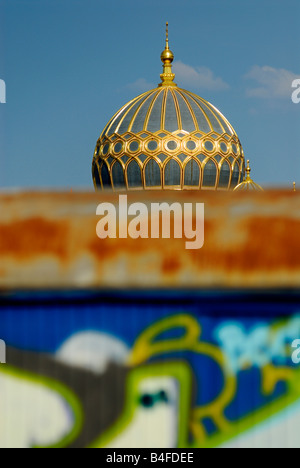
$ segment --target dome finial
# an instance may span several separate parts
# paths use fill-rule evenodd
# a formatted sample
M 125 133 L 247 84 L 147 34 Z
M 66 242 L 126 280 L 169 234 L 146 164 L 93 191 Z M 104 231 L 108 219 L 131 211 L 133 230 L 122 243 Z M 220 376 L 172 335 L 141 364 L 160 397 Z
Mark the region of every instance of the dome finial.
M 293 182 L 293 192 L 296 192 L 296 182 Z
M 250 189 L 259 191 L 263 191 L 263 188 L 259 185 L 254 182 L 251 178 L 250 174 L 251 170 L 250 166 L 250 162 L 251 161 L 247 160 L 246 174 L 245 177 L 244 181 L 243 181 L 238 185 L 234 188 L 234 191 L 248 190 Z
M 250 174 L 251 170 L 250 165 L 250 161 L 248 158 L 247 163 L 246 172 L 246 176 L 245 180 L 248 181 L 246 180 L 251 180 Z
M 161 59 L 163 63 L 163 72 L 160 76 L 160 77 L 162 81 L 159 85 L 160 86 L 177 86 L 174 82 L 175 74 L 172 73 L 172 65 L 171 65 L 174 59 L 174 55 L 171 50 L 170 52 L 169 45 L 169 40 L 168 21 L 166 24 L 166 42 L 165 49 L 162 53 L 161 55 Z
M 168 22 L 166 22 L 166 49 L 169 50 L 169 39 L 168 26 Z

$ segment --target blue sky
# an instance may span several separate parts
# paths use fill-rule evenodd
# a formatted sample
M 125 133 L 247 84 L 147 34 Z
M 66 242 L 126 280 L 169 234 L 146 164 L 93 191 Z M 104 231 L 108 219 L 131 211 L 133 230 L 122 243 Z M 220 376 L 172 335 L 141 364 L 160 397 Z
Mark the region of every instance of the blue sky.
M 128 100 L 158 84 L 161 71 L 160 54 L 164 47 L 165 22 L 169 20 L 170 47 L 175 55 L 176 84 L 200 95 L 211 102 L 223 112 L 235 128 L 243 145 L 246 157 L 251 159 L 253 179 L 265 186 L 290 186 L 295 179 L 300 186 L 300 105 L 293 104 L 291 100 L 293 78 L 300 78 L 299 46 L 300 42 L 300 0 L 109 0 L 0 0 L 0 79 L 5 80 L 7 89 L 6 104 L 0 104 L 0 187 L 19 187 L 92 188 L 91 163 L 96 141 L 107 121 Z

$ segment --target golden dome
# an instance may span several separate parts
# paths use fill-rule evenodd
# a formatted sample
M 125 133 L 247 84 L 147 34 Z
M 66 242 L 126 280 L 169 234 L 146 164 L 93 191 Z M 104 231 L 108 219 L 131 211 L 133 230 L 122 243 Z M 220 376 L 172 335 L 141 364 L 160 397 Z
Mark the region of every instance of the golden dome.
M 244 181 L 242 182 L 234 188 L 234 191 L 248 190 L 252 190 L 263 191 L 263 188 L 259 185 L 257 184 L 251 179 L 250 174 L 251 170 L 250 166 L 250 162 L 251 161 L 247 160 L 246 175 Z
M 172 72 L 173 53 L 169 49 L 167 24 L 166 46 L 161 55 L 163 65 L 163 72 L 160 76 L 162 81 L 157 87 L 135 98 L 120 109 L 110 120 L 99 137 L 95 149 L 92 168 L 95 189 L 112 188 L 116 190 L 171 189 L 175 190 L 192 189 L 224 190 L 233 189 L 244 177 L 245 166 L 243 150 L 237 134 L 222 113 L 211 104 L 195 94 L 180 88 L 174 82 L 175 76 Z

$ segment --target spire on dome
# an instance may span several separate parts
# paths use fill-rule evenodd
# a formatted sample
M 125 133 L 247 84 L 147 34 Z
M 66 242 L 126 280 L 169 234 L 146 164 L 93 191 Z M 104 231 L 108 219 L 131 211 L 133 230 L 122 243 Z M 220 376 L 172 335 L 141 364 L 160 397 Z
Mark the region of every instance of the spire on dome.
M 250 166 L 250 162 L 251 161 L 247 160 L 246 175 L 244 181 L 242 182 L 234 188 L 234 191 L 247 190 L 252 190 L 263 191 L 263 188 L 259 185 L 254 182 L 251 178 L 250 174 L 251 170 Z
M 174 59 L 174 55 L 173 53 L 169 48 L 169 42 L 168 21 L 166 24 L 166 43 L 165 48 L 161 55 L 161 59 L 163 63 L 163 72 L 160 76 L 160 77 L 162 81 L 159 85 L 160 86 L 177 86 L 174 82 L 175 74 L 172 73 L 172 63 Z

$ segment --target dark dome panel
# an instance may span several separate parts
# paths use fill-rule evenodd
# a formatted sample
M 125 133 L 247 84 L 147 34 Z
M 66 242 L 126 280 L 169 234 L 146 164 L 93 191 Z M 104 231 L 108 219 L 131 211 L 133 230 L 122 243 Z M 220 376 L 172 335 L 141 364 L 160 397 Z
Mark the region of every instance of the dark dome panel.
M 199 187 L 200 185 L 200 168 L 198 163 L 193 159 L 191 159 L 187 164 L 185 167 L 184 174 L 184 186 L 187 187 Z
M 203 111 L 202 109 L 192 97 L 186 94 L 186 100 L 187 99 L 189 104 L 196 119 L 198 127 L 199 130 L 204 133 L 208 133 L 213 130 L 212 124 L 211 126 L 206 115 Z
M 131 122 L 136 112 L 141 105 L 141 101 L 139 99 L 138 101 L 134 103 L 131 107 L 122 114 L 122 118 L 119 125 L 119 128 L 115 127 L 113 133 L 117 133 L 121 135 L 122 135 L 128 131 Z
M 216 165 L 213 160 L 209 160 L 205 165 L 203 173 L 203 177 L 202 186 L 208 188 L 208 187 L 212 188 L 216 186 L 217 178 L 217 169 Z
M 192 132 L 196 130 L 197 130 L 194 120 L 192 111 L 189 109 L 187 101 L 185 101 L 178 91 L 176 95 L 177 100 L 181 117 L 182 129 L 188 132 Z
M 169 187 L 172 186 L 180 187 L 181 185 L 181 168 L 179 164 L 176 160 L 172 159 L 170 160 L 169 160 L 165 167 L 164 172 L 164 185 Z
M 149 159 L 151 160 L 146 164 L 145 170 L 145 174 L 146 186 L 151 187 L 161 187 L 161 171 L 160 167 L 157 162 L 153 159 Z
M 151 95 L 142 102 L 141 104 L 129 127 L 131 132 L 136 133 L 140 132 L 145 129 L 146 118 L 149 112 L 149 109 L 151 105 L 153 98 L 152 94 L 149 94 Z
M 175 104 L 171 90 L 169 90 L 167 96 L 165 107 L 164 116 L 164 121 L 163 128 L 167 131 L 172 132 L 170 133 L 177 131 L 179 128 L 177 114 Z
M 139 165 L 135 160 L 131 161 L 127 167 L 127 173 L 128 187 L 131 188 L 141 188 L 143 184 L 142 183 L 142 177 L 141 170 Z
M 112 178 L 114 186 L 114 188 L 121 190 L 126 188 L 124 173 L 124 172 L 123 168 L 120 162 L 116 161 L 113 165 L 112 170 Z
M 153 106 L 150 113 L 147 127 L 147 131 L 151 132 L 155 132 L 160 131 L 161 127 L 162 103 L 163 104 L 164 93 L 160 92 L 156 97 L 154 101 Z

